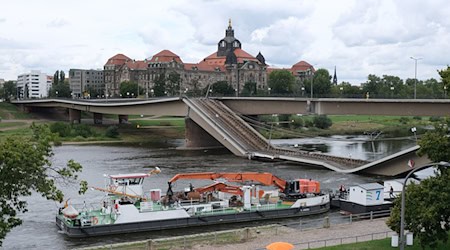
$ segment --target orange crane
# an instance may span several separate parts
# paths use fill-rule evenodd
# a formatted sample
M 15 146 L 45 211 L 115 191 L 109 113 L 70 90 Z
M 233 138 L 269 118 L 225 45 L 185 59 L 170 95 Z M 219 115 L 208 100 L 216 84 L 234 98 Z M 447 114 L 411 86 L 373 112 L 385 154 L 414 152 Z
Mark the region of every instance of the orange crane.
M 252 181 L 253 182 L 257 182 L 263 185 L 269 186 L 273 185 L 277 186 L 283 193 L 285 191 L 287 182 L 284 180 L 270 173 L 264 172 L 265 173 L 253 172 L 247 172 L 237 173 L 231 172 L 227 173 L 227 172 L 222 173 L 208 172 L 204 172 L 200 173 L 190 173 L 178 174 L 173 177 L 169 180 L 169 186 L 176 181 L 182 179 L 196 179 L 211 180 L 224 179 L 230 182 L 236 182 L 240 183 Z
M 307 193 L 316 194 L 320 193 L 320 182 L 309 179 L 298 179 L 287 181 L 267 172 L 259 173 L 261 172 L 224 172 L 220 173 L 210 172 L 203 172 L 199 173 L 188 173 L 178 174 L 171 178 L 168 183 L 169 188 L 168 189 L 167 194 L 170 198 L 173 194 L 172 185 L 175 181 L 182 179 L 192 179 L 213 180 L 223 179 L 230 182 L 244 183 L 245 182 L 255 182 L 267 186 L 275 185 L 275 186 L 288 197 L 292 198 L 301 197 L 305 197 Z M 203 190 L 203 192 L 210 191 L 221 191 L 221 189 L 230 193 L 239 193 L 242 191 L 238 191 L 239 187 L 231 186 L 223 183 L 221 184 L 215 184 L 205 187 L 205 189 L 196 189 L 199 190 Z

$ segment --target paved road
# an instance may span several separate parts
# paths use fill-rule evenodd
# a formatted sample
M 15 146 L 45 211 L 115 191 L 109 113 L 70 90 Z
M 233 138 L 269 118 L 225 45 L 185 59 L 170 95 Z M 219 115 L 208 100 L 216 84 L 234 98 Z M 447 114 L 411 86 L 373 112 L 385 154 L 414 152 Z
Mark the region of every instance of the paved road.
M 279 241 L 288 242 L 295 245 L 295 249 L 307 249 L 308 245 L 307 242 L 310 242 L 310 248 L 324 247 L 324 239 L 336 239 L 327 241 L 327 246 L 340 244 L 342 237 L 342 243 L 353 243 L 357 239 L 354 237 L 358 236 L 358 242 L 372 240 L 372 233 L 375 240 L 376 239 L 385 238 L 387 231 L 389 236 L 394 232 L 388 228 L 385 222 L 386 218 L 354 222 L 351 224 L 345 224 L 333 225 L 329 228 L 317 229 L 313 229 L 305 231 L 301 231 L 297 229 L 289 228 L 282 228 L 276 231 L 270 231 L 258 234 L 256 238 L 254 238 L 249 241 L 242 243 L 223 245 L 214 245 L 196 246 L 191 249 L 198 250 L 208 250 L 212 249 L 219 250 L 224 250 L 235 249 L 246 250 L 265 249 L 265 247 L 271 243 Z M 313 241 L 319 241 L 314 244 Z

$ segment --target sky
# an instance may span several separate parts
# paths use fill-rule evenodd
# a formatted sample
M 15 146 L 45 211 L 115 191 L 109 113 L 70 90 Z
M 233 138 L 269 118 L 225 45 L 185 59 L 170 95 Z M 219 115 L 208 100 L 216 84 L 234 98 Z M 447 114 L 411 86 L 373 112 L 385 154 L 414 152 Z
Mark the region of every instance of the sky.
M 237 38 L 241 41 L 244 50 L 255 56 L 261 51 L 270 67 L 290 67 L 303 59 L 317 68 L 326 68 L 332 75 L 336 66 L 338 82 L 346 81 L 356 85 L 365 82 L 369 74 L 398 76 L 403 79 L 415 77 L 415 61 L 411 57 L 420 58 L 417 62 L 417 79 L 422 80 L 431 78 L 440 79 L 437 70 L 446 68 L 450 63 L 450 5 L 444 0 L 367 0 L 363 1 L 349 0 L 303 0 L 299 1 L 279 0 L 274 1 L 264 0 L 203 0 L 182 0 L 160 1 L 136 0 L 123 1 L 113 0 L 80 0 L 76 1 L 58 0 L 16 0 L 12 1 L 0 0 L 0 78 L 11 80 L 17 79 L 17 75 L 37 69 L 51 75 L 57 70 L 67 71 L 71 68 L 92 69 L 102 69 L 108 58 L 120 53 L 137 60 L 148 58 L 162 50 L 168 49 L 180 56 L 183 62 L 196 63 L 216 51 L 219 40 L 223 38 L 230 18 Z

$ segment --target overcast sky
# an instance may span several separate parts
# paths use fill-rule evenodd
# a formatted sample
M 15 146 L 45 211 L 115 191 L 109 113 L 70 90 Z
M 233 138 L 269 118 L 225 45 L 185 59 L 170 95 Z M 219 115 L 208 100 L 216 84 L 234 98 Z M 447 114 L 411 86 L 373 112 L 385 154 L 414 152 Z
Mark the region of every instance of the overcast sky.
M 445 68 L 450 62 L 450 4 L 444 0 L 391 0 L 287 1 L 249 0 L 243 1 L 223 0 L 152 1 L 80 0 L 76 1 L 46 0 L 33 1 L 27 0 L 1 1 L 0 22 L 0 78 L 17 80 L 17 75 L 32 70 L 39 70 L 51 75 L 58 69 L 67 71 L 71 68 L 102 68 L 107 59 L 120 52 L 134 59 L 143 60 L 164 49 L 168 49 L 180 56 L 184 62 L 197 62 L 217 50 L 217 42 L 224 37 L 229 18 L 231 18 L 236 37 L 242 42 L 243 49 L 255 56 L 260 50 L 269 65 L 276 67 L 288 67 L 303 59 L 318 68 L 327 68 L 332 75 L 336 65 L 339 83 L 346 80 L 356 85 L 366 81 L 368 74 L 395 75 L 405 79 L 414 77 L 414 61 L 410 57 L 422 58 L 417 65 L 418 79 L 439 78 L 436 70 Z

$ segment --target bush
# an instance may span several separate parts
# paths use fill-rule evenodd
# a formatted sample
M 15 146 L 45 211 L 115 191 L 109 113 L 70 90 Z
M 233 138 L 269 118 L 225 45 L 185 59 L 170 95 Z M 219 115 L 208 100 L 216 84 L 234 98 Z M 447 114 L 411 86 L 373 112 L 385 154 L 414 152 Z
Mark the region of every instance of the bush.
M 55 122 L 50 125 L 50 129 L 52 133 L 56 133 L 61 137 L 66 137 L 70 136 L 71 132 L 71 125 L 67 123 L 61 122 Z
M 110 126 L 106 129 L 105 134 L 105 136 L 111 138 L 117 138 L 119 136 L 118 127 L 116 126 Z
M 329 118 L 325 115 L 318 115 L 320 116 L 315 116 L 313 119 L 313 123 L 315 127 L 322 129 L 328 129 L 330 126 L 331 128 L 332 122 L 330 118 Z
M 413 119 L 416 120 L 422 120 L 422 117 L 420 116 L 414 116 Z
M 406 117 L 400 117 L 399 120 L 400 123 L 404 124 L 408 124 L 410 122 L 410 118 Z
M 289 118 L 289 119 L 294 122 L 290 125 L 294 128 L 300 128 L 304 126 L 304 121 L 302 117 L 300 116 L 295 115 L 291 115 Z
M 309 120 L 305 120 L 304 125 L 306 127 L 310 128 L 314 126 L 314 125 L 313 121 L 308 119 Z
M 439 116 L 431 116 L 429 119 L 430 122 L 439 122 L 443 119 Z
M 91 127 L 85 124 L 77 124 L 72 126 L 72 135 L 76 137 L 80 136 L 86 138 L 93 136 L 95 136 L 95 132 L 93 131 Z

